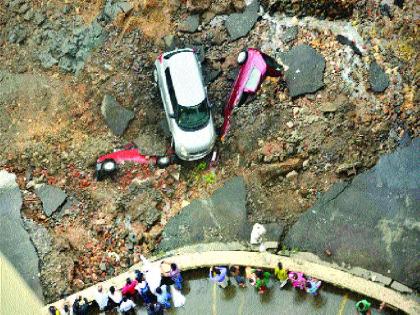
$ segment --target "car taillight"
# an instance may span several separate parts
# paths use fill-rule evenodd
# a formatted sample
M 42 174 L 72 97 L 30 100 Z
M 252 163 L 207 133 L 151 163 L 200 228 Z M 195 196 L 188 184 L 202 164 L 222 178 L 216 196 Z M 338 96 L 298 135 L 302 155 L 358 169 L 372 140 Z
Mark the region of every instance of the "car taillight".
M 157 58 L 160 63 L 163 63 L 163 54 L 162 53 L 157 57 L 159 58 Z

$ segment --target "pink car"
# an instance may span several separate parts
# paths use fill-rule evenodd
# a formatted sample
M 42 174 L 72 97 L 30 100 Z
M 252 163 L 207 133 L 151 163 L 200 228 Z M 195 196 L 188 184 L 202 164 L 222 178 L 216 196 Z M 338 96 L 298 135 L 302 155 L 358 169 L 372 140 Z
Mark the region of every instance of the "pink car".
M 116 150 L 111 153 L 103 155 L 98 158 L 96 163 L 95 176 L 97 180 L 101 180 L 107 176 L 114 174 L 117 170 L 117 165 L 122 164 L 126 162 L 130 162 L 140 164 L 151 164 L 163 168 L 167 166 L 171 163 L 171 156 L 147 156 L 140 153 L 138 148 L 133 144 L 127 144 L 124 148 L 120 150 Z
M 241 67 L 238 75 L 235 81 L 227 103 L 224 109 L 224 121 L 220 132 L 221 140 L 223 141 L 230 127 L 231 118 L 234 107 L 243 104 L 249 94 L 255 94 L 264 78 L 267 76 L 278 77 L 283 74 L 283 67 L 280 65 L 271 57 L 254 48 L 248 48 L 247 50 L 240 53 L 237 60 Z

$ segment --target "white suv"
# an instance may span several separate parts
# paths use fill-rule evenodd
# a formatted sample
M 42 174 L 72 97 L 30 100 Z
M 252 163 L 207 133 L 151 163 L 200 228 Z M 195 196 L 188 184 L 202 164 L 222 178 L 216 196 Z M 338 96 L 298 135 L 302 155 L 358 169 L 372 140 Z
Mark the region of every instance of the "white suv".
M 211 152 L 216 140 L 216 134 L 207 94 L 207 90 L 203 83 L 200 64 L 193 49 L 179 49 L 173 51 L 167 52 L 160 55 L 155 62 L 154 78 L 159 88 L 172 138 L 175 153 L 180 159 L 188 161 L 201 159 Z

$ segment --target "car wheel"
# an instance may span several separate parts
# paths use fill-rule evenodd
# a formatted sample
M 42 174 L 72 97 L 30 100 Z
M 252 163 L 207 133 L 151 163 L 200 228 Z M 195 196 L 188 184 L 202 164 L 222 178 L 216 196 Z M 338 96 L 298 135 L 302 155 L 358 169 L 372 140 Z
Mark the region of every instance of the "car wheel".
M 247 59 L 248 55 L 247 51 L 244 51 L 240 52 L 237 58 L 237 61 L 239 65 L 241 65 L 245 63 Z
M 158 81 L 157 72 L 156 67 L 153 72 L 154 82 L 157 83 L 158 83 Z
M 111 173 L 115 171 L 117 167 L 116 162 L 113 160 L 105 160 L 102 165 L 102 166 L 101 170 L 107 173 Z
M 171 163 L 171 158 L 168 156 L 160 156 L 162 157 L 158 157 L 156 163 L 159 168 L 164 168 L 168 167 Z

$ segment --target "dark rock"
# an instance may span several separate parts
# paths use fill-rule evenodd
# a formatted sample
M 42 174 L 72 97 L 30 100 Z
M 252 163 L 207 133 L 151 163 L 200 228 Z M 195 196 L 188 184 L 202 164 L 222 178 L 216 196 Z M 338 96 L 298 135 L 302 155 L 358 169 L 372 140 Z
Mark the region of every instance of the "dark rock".
M 203 74 L 205 85 L 207 85 L 211 83 L 219 77 L 222 72 L 220 69 L 215 69 L 217 70 L 212 69 L 207 66 L 206 66 L 204 67 L 203 68 Z
M 101 107 L 101 112 L 104 118 L 106 123 L 113 133 L 118 136 L 122 135 L 128 126 L 129 122 L 134 118 L 134 113 L 131 111 L 126 109 L 119 104 L 115 98 L 115 97 L 108 94 L 104 96 Z
M 355 43 L 355 42 L 342 35 L 337 35 L 336 38 L 337 41 L 343 45 L 346 45 L 350 47 L 354 52 L 360 56 L 362 56 L 362 53 Z
M 404 0 L 394 0 L 394 5 L 398 6 L 399 8 L 403 8 L 404 4 Z
M 393 16 L 391 11 L 391 7 L 386 3 L 382 3 L 384 4 L 380 4 L 380 11 L 382 15 L 387 17 L 392 18 Z
M 182 209 L 180 213 L 168 222 L 163 232 L 163 239 L 158 248 L 164 251 L 175 249 L 182 246 L 200 243 L 242 241 L 248 242 L 251 229 L 251 225 L 247 220 L 245 184 L 242 177 L 235 177 L 225 183 L 223 187 L 217 190 L 209 199 L 203 200 L 195 200 L 189 205 Z
M 58 60 L 53 57 L 49 52 L 41 52 L 38 56 L 39 59 L 41 63 L 42 67 L 46 68 L 44 69 L 49 69 L 53 67 L 54 65 L 58 64 Z
M 23 225 L 20 212 L 22 204 L 22 196 L 16 181 L 16 175 L 0 170 L 0 251 L 16 269 L 28 285 L 42 302 L 43 298 L 42 289 L 38 275 L 39 271 L 38 266 L 38 258 L 34 247 Z
M 178 38 L 174 35 L 170 34 L 172 35 L 165 35 L 163 39 L 165 44 L 165 48 L 168 50 L 174 50 L 178 45 Z
M 179 27 L 178 27 L 181 32 L 186 32 L 193 33 L 196 31 L 197 31 L 200 21 L 200 16 L 198 15 L 191 15 L 189 16 L 179 24 Z
M 309 45 L 298 45 L 282 56 L 283 63 L 288 66 L 288 70 L 285 73 L 285 78 L 289 91 L 290 96 L 293 97 L 315 92 L 324 86 L 323 77 L 325 66 L 325 58 Z
M 370 65 L 369 72 L 369 80 L 371 87 L 371 89 L 375 92 L 382 92 L 388 87 L 390 82 L 389 79 L 388 74 L 386 74 L 383 70 L 376 62 L 372 62 Z
M 225 22 L 225 26 L 227 29 L 229 34 L 232 41 L 238 39 L 247 35 L 253 27 L 258 19 L 259 4 L 259 0 L 255 0 L 249 5 L 248 5 L 243 13 L 234 13 L 229 16 Z
M 35 192 L 37 196 L 41 199 L 43 206 L 43 210 L 45 214 L 49 217 L 63 204 L 67 197 L 66 193 L 62 190 L 60 188 L 44 184 L 42 184 L 35 188 Z
M 137 211 L 133 218 L 145 224 L 147 228 L 151 227 L 161 218 L 161 214 L 159 210 L 154 207 L 151 206 L 146 204 L 142 204 L 137 207 Z
M 370 170 L 355 177 L 351 183 L 340 183 L 333 186 L 328 192 L 324 193 L 312 208 L 302 215 L 286 236 L 285 244 L 290 247 L 298 247 L 312 252 L 328 260 L 323 251 L 328 248 L 333 254 L 331 258 L 339 263 L 344 262 L 353 266 L 357 266 L 386 275 L 401 282 L 410 287 L 418 290 L 420 286 L 420 231 L 418 227 L 420 212 L 418 205 L 420 181 L 420 169 L 417 164 L 420 159 L 420 138 L 415 138 L 408 146 L 400 147 L 393 153 L 382 156 L 376 166 Z
M 293 27 L 288 27 L 285 31 L 282 37 L 282 41 L 286 43 L 288 43 L 296 39 L 296 38 L 298 34 L 298 26 L 291 26 Z

